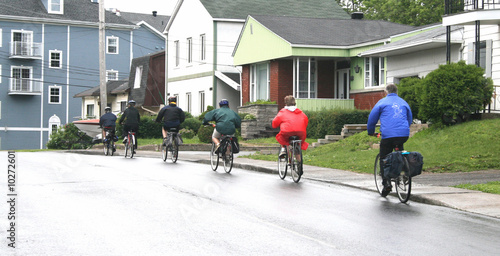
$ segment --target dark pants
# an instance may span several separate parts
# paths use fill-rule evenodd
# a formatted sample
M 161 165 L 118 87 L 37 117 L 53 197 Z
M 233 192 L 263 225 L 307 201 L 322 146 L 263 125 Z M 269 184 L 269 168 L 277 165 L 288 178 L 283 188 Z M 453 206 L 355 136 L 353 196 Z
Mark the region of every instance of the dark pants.
M 137 138 L 138 134 L 139 126 L 138 124 L 134 124 L 130 125 L 124 124 L 123 129 L 123 137 L 126 138 L 127 138 L 128 134 L 129 131 L 134 132 L 135 132 L 135 149 L 137 146 Z
M 404 149 L 404 144 L 408 139 L 408 137 L 391 137 L 393 138 L 382 139 L 380 145 L 380 152 L 379 150 L 380 158 L 380 172 L 383 176 L 383 163 L 382 159 L 390 153 L 397 147 L 399 151 L 405 150 Z

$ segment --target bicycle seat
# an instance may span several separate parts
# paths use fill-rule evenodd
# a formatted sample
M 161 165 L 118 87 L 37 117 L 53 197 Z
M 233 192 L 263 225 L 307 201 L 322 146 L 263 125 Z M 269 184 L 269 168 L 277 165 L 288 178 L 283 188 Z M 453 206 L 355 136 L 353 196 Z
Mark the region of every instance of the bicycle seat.
M 298 136 L 290 136 L 289 139 L 289 141 L 296 140 L 300 140 L 300 137 Z
M 178 132 L 178 129 L 176 128 L 168 128 L 168 131 L 171 132 Z

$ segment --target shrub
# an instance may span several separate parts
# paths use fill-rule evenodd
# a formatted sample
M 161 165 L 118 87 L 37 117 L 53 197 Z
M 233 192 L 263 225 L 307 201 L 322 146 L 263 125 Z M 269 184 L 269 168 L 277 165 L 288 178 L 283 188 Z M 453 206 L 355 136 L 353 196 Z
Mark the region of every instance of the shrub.
M 211 143 L 212 141 L 212 136 L 214 128 L 211 126 L 200 126 L 200 127 L 197 133 L 200 142 L 205 143 Z
M 180 128 L 183 129 L 188 129 L 194 131 L 198 131 L 202 123 L 203 122 L 195 118 L 186 118 L 184 122 L 181 124 Z
M 91 145 L 92 141 L 92 138 L 81 131 L 72 123 L 60 127 L 56 132 L 52 133 L 48 142 L 47 143 L 47 149 L 84 149 Z
M 256 120 L 256 117 L 254 115 L 247 113 L 238 113 L 239 116 L 241 120 Z
M 243 105 L 261 104 L 277 104 L 276 101 L 272 101 L 268 99 L 269 100 L 259 100 L 252 102 L 247 102 Z
M 206 110 L 201 114 L 200 115 L 199 117 L 198 115 L 198 119 L 201 121 L 203 121 L 205 114 L 214 109 L 216 109 L 212 106 L 207 106 L 207 110 Z
M 491 100 L 493 89 L 493 83 L 491 79 L 482 77 L 484 73 L 483 69 L 474 65 L 468 65 L 463 61 L 458 62 L 445 65 L 440 65 L 439 68 L 431 72 L 424 80 L 420 105 L 419 114 L 423 119 L 430 121 L 436 124 L 447 125 L 458 123 L 469 120 L 471 114 L 482 109 L 485 103 Z
M 185 115 L 185 117 L 186 119 L 191 118 L 193 118 L 193 115 L 190 113 L 186 111 L 184 111 Z
M 156 118 L 156 116 L 141 116 L 139 127 L 138 138 L 162 138 L 162 133 L 161 131 L 162 127 L 162 123 L 159 123 L 155 122 Z
M 336 110 L 307 111 L 303 111 L 305 112 L 309 119 L 307 130 L 307 138 L 322 138 L 326 135 L 340 134 L 345 123 L 346 124 L 366 124 L 367 122 L 370 111 L 366 110 L 343 110 L 340 109 Z
M 195 132 L 193 130 L 184 128 L 179 131 L 180 135 L 181 133 L 183 138 L 190 139 L 194 137 L 195 136 Z
M 419 111 L 421 98 L 421 93 L 423 86 L 423 80 L 419 78 L 415 77 L 407 78 L 401 80 L 400 84 L 398 86 L 398 95 L 406 101 L 409 105 L 411 109 L 414 119 L 421 119 L 419 115 Z

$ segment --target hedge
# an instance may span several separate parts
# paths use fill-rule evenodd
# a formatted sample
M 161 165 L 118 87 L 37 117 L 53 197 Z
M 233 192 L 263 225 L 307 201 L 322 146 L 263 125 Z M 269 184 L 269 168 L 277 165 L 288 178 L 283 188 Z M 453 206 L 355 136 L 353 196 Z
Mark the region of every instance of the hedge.
M 368 110 L 343 110 L 339 109 L 339 110 L 306 111 L 303 112 L 308 116 L 309 120 L 307 131 L 307 137 L 316 139 L 319 138 L 323 138 L 327 135 L 337 135 L 341 133 L 344 124 L 367 124 L 368 118 L 370 111 Z

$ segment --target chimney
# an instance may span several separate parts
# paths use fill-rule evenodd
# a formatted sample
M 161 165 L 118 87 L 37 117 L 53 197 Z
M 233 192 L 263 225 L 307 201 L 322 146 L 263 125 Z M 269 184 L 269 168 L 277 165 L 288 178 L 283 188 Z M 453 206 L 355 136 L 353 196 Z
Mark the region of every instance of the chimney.
M 360 20 L 363 19 L 364 15 L 362 12 L 353 12 L 351 15 L 351 19 L 356 19 Z
M 157 15 L 157 11 L 153 11 L 152 13 L 155 18 Z

